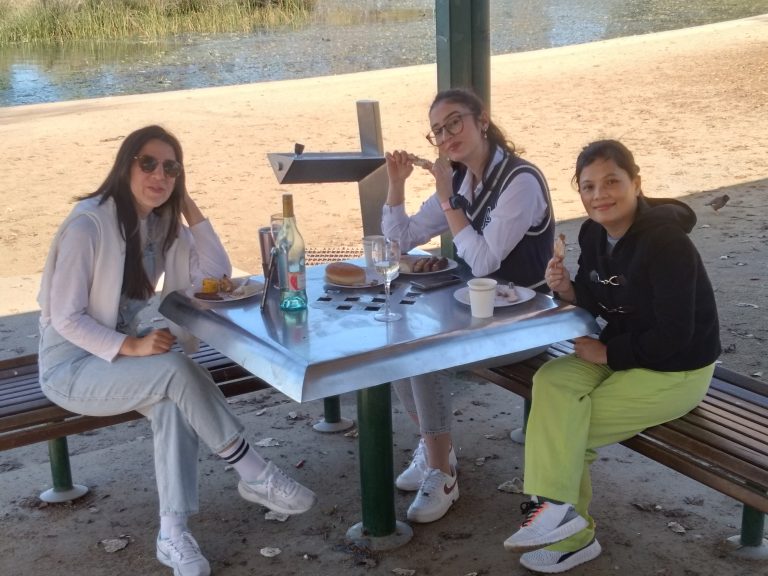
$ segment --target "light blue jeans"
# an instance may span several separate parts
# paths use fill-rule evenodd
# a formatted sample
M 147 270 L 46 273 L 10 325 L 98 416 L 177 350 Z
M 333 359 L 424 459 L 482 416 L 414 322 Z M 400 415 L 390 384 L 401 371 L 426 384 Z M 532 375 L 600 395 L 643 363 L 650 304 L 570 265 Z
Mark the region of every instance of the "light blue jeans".
M 40 369 L 42 390 L 51 401 L 69 411 L 90 416 L 109 416 L 137 410 L 149 419 L 153 429 L 155 471 L 161 515 L 187 516 L 198 511 L 198 438 L 215 452 L 219 453 L 241 437 L 244 427 L 230 410 L 225 398 L 206 370 L 183 354 L 175 352 L 143 357 L 119 357 L 110 363 L 88 353 L 68 342 L 63 342 L 48 348 L 41 346 Z
M 407 413 L 413 418 L 418 418 L 421 435 L 435 435 L 451 432 L 452 398 L 450 391 L 450 386 L 455 375 L 454 371 L 446 370 L 438 372 L 425 374 L 392 382 L 392 387 Z

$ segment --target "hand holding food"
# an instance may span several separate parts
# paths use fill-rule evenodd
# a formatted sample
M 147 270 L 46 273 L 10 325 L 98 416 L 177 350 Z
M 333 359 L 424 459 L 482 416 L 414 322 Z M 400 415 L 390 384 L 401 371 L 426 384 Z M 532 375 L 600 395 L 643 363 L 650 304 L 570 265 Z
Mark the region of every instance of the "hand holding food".
M 574 297 L 572 284 L 569 273 L 563 263 L 563 260 L 555 256 L 548 262 L 545 274 L 545 280 L 549 288 L 559 294 L 564 299 L 572 301 Z

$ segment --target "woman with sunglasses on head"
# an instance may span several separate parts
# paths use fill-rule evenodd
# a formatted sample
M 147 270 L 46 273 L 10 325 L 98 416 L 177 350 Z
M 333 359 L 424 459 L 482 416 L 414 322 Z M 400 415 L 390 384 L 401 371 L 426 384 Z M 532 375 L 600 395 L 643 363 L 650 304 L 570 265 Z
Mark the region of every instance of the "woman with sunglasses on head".
M 313 492 L 285 476 L 272 462 L 266 463 L 244 438 L 244 429 L 207 371 L 183 354 L 169 349 L 178 340 L 186 351 L 194 350 L 197 341 L 176 327 L 137 332 L 137 315 L 153 294 L 159 279 L 164 274 L 163 294 L 201 284 L 204 278 L 231 275 L 231 263 L 216 233 L 186 189 L 181 146 L 176 138 L 160 126 L 149 126 L 133 132 L 123 142 L 108 176 L 95 192 L 81 197 L 56 234 L 44 269 L 38 301 L 41 307 L 40 376 L 43 391 L 52 402 L 70 411 L 91 416 L 108 416 L 138 410 L 150 420 L 154 436 L 155 470 L 160 506 L 160 528 L 156 543 L 157 560 L 174 569 L 174 576 L 206 576 L 211 569 L 187 527 L 187 517 L 198 511 L 197 470 L 199 439 L 236 469 L 240 477 L 238 490 L 242 498 L 290 515 L 309 511 L 316 499 Z
M 618 141 L 604 140 L 586 145 L 577 159 L 574 180 L 588 215 L 578 235 L 581 252 L 574 281 L 558 256 L 549 261 L 546 273 L 547 284 L 561 299 L 583 307 L 606 322 L 598 338 L 576 338 L 574 354 L 547 362 L 534 376 L 532 409 L 526 429 L 524 491 L 534 497 L 522 505 L 526 518 L 518 532 L 506 539 L 505 548 L 522 553 L 521 564 L 531 570 L 548 573 L 562 572 L 597 557 L 602 550 L 595 536 L 595 523 L 588 511 L 592 495 L 589 467 L 596 457 L 596 448 L 624 440 L 650 427 L 678 418 L 697 406 L 706 393 L 720 349 L 718 316 L 712 288 L 697 250 L 687 235 L 697 220 L 691 208 L 676 200 L 646 198 L 642 193 L 639 170 L 630 151 Z
M 544 271 L 553 249 L 554 220 L 547 182 L 537 167 L 520 157 L 490 116 L 483 102 L 473 93 L 461 88 L 438 92 L 429 109 L 430 131 L 426 138 L 438 149 L 439 159 L 425 163 L 402 149 L 385 155 L 389 181 L 386 204 L 383 209 L 382 230 L 385 235 L 399 239 L 404 252 L 448 231 L 452 233 L 456 254 L 470 267 L 475 277 L 491 275 L 505 281 L 547 292 Z M 443 517 L 459 495 L 455 468 L 457 463 L 450 432 L 452 414 L 450 392 L 445 385 L 451 381 L 451 371 L 444 371 L 394 382 L 393 387 L 411 418 L 420 427 L 421 439 L 408 468 L 396 478 L 397 488 L 418 493 L 406 514 L 412 522 L 431 522 Z M 428 170 L 434 178 L 436 192 L 426 200 L 415 214 L 408 216 L 404 210 L 405 182 L 414 169 L 414 161 Z

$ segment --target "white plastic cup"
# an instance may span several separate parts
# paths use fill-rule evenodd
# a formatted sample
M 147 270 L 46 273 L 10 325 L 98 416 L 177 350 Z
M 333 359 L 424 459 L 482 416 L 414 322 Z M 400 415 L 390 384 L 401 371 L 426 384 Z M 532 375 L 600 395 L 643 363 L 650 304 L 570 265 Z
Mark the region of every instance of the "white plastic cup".
M 468 281 L 469 295 L 472 316 L 478 318 L 488 318 L 493 316 L 497 282 L 496 280 L 489 278 L 475 278 Z
M 363 247 L 366 267 L 373 268 L 374 266 L 372 251 L 373 245 L 377 240 L 383 240 L 385 236 L 379 235 L 369 235 L 362 238 Z

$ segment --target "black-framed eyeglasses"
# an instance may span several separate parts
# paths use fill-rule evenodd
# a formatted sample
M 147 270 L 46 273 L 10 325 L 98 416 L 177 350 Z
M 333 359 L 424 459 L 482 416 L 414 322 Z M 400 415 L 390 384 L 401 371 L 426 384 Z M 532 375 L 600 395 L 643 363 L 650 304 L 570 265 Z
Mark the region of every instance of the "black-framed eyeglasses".
M 138 165 L 142 172 L 149 174 L 153 173 L 157 168 L 160 163 L 158 159 L 150 155 L 140 155 L 134 157 L 138 164 Z M 175 160 L 168 159 L 161 162 L 164 175 L 171 178 L 176 178 L 182 173 L 183 169 L 182 164 Z
M 450 116 L 442 126 L 435 126 L 426 136 L 427 140 L 434 146 L 438 146 L 449 136 L 455 136 L 459 134 L 463 131 L 464 125 L 463 116 L 472 116 L 475 114 L 467 112 L 469 113 L 460 113 Z

